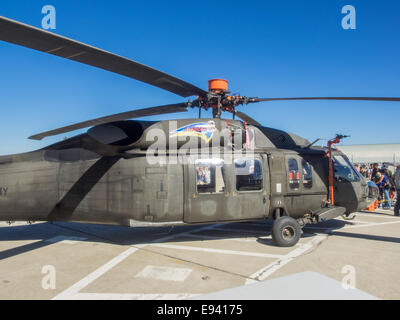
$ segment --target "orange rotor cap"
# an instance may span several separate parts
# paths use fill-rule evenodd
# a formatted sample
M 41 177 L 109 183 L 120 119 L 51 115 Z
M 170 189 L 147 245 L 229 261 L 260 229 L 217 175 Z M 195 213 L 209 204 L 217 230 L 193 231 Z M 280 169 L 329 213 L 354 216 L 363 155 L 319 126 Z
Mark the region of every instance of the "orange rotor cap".
M 228 89 L 228 81 L 223 79 L 213 79 L 208 81 L 209 85 L 209 91 L 216 91 L 214 92 L 223 91 L 227 91 Z

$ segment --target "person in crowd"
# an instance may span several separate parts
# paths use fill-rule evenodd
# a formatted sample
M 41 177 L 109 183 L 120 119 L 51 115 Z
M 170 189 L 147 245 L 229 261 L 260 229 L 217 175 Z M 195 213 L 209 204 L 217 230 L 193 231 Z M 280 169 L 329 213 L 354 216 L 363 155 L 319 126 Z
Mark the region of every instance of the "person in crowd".
M 391 208 L 391 202 L 389 194 L 390 188 L 391 186 L 388 178 L 384 170 L 379 171 L 381 172 L 378 171 L 375 176 L 374 180 L 379 189 L 382 201 L 382 208 Z
M 383 163 L 382 166 L 381 170 L 382 168 L 382 170 L 386 169 L 389 175 L 392 176 L 392 172 L 389 168 L 389 164 L 385 163 Z
M 355 164 L 354 163 L 354 167 L 359 171 L 361 175 L 373 182 L 377 185 L 379 189 L 378 202 L 378 207 L 389 209 L 394 205 L 394 212 L 395 216 L 400 216 L 400 165 L 397 166 L 394 174 L 389 168 L 389 164 L 384 162 L 380 164 L 378 163 L 373 163 L 368 165 L 362 164 L 363 165 Z
M 376 176 L 379 171 L 379 164 L 377 163 L 375 163 L 374 162 L 372 171 L 371 176 L 371 180 L 374 180 Z
M 394 202 L 396 194 L 396 188 L 392 185 L 389 192 L 389 196 L 391 201 L 391 206 L 394 206 L 394 203 L 396 202 Z
M 390 182 L 392 186 L 394 185 L 393 180 L 393 174 L 391 170 L 389 169 L 389 165 L 386 163 L 384 163 L 382 168 L 389 179 Z
M 372 169 L 368 166 L 366 166 L 366 171 L 368 180 L 369 179 L 371 179 Z
M 389 195 L 391 200 L 393 199 L 396 193 L 396 190 L 394 180 L 394 176 L 392 172 L 389 168 L 388 164 L 385 163 L 383 172 L 387 175 L 389 182 L 390 186 Z M 391 205 L 393 206 L 393 201 L 391 201 Z
M 369 178 L 368 173 L 368 171 L 366 165 L 361 165 L 360 170 L 361 175 L 362 175 L 366 178 L 368 179 Z
M 396 168 L 396 170 L 393 177 L 394 187 L 396 188 L 397 192 L 396 197 L 396 201 L 394 209 L 394 214 L 395 216 L 399 216 L 400 206 L 400 166 L 399 164 Z
M 369 179 L 373 180 L 372 179 L 372 174 L 373 168 L 373 164 L 370 164 L 368 168 L 368 171 Z
M 375 183 L 378 187 L 379 191 L 378 196 L 378 208 L 382 207 L 381 206 L 382 200 L 382 195 L 381 190 L 378 185 L 379 182 L 381 178 L 381 175 L 378 171 L 371 179 L 371 181 Z

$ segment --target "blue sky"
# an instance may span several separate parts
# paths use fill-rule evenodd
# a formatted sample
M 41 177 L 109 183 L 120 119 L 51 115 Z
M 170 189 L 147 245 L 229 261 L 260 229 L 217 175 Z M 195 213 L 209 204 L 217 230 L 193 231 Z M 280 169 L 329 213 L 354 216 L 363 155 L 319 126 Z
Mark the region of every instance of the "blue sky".
M 113 52 L 163 71 L 206 89 L 208 79 L 224 78 L 229 80 L 229 90 L 248 96 L 271 97 L 316 96 L 400 96 L 400 1 L 347 0 L 307 1 L 301 0 L 267 1 L 122 1 L 49 0 L 43 1 L 0 0 L 0 15 L 39 27 L 43 18 L 42 7 L 49 4 L 56 8 L 56 33 Z M 119 75 L 0 41 L 0 154 L 17 153 L 37 149 L 64 138 L 60 136 L 38 142 L 26 139 L 30 135 L 80 121 L 133 109 L 180 102 L 184 99 L 176 95 Z M 399 143 L 400 103 L 386 102 L 289 101 L 285 102 L 268 102 L 244 106 L 240 109 L 265 125 L 293 132 L 311 140 L 318 138 L 330 138 L 339 133 L 351 135 L 345 144 L 374 143 Z M 343 5 L 353 5 L 356 10 L 356 30 L 344 30 L 341 25 Z M 197 116 L 197 110 L 189 113 L 172 115 L 164 118 L 184 118 Z

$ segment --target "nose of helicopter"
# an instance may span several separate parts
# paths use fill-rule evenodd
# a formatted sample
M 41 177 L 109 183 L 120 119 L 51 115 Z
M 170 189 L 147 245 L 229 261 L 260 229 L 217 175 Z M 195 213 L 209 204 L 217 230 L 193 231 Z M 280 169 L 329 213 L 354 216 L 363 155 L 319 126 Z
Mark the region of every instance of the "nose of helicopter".
M 371 182 L 373 181 L 369 181 L 363 180 L 367 183 L 363 184 L 364 190 L 360 195 L 360 197 L 358 201 L 358 204 L 357 211 L 361 211 L 368 208 L 375 202 L 378 200 L 379 192 L 379 190 L 375 183 Z

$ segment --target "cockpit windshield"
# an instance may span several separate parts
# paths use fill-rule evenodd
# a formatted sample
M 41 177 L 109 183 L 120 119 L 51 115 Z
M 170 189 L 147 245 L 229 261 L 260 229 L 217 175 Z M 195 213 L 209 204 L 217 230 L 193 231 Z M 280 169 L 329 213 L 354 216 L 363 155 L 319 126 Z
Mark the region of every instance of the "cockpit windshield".
M 346 181 L 353 182 L 358 181 L 361 179 L 360 178 L 356 171 L 348 159 L 342 156 L 334 156 L 333 159 L 333 163 L 334 177 L 339 181 Z

